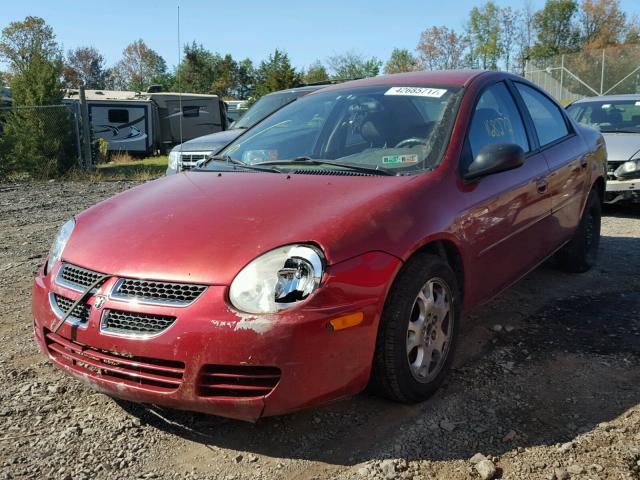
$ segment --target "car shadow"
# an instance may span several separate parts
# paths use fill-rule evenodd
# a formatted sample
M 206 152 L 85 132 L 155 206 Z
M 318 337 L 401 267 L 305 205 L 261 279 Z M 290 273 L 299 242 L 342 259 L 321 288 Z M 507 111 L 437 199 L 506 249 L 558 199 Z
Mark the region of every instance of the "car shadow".
M 604 216 L 620 218 L 624 218 L 635 219 L 640 218 L 640 203 L 617 203 L 615 204 L 605 204 L 602 212 Z
M 453 369 L 442 388 L 429 400 L 417 405 L 398 404 L 364 393 L 351 399 L 285 416 L 262 419 L 255 424 L 119 401 L 123 409 L 152 426 L 191 441 L 189 448 L 225 448 L 280 458 L 315 460 L 334 465 L 351 465 L 387 455 L 409 459 L 445 460 L 467 459 L 479 451 L 489 455 L 498 455 L 516 448 L 567 442 L 605 422 L 611 421 L 640 402 L 640 284 L 637 272 L 640 255 L 640 238 L 606 237 L 601 238 L 601 265 L 584 275 L 566 274 L 558 271 L 550 260 L 500 297 L 469 313 Z

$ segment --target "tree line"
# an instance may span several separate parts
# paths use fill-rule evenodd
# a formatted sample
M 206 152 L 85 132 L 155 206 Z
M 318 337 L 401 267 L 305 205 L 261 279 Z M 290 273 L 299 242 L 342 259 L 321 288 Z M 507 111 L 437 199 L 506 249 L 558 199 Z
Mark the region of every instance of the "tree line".
M 101 53 L 94 46 L 79 46 L 64 54 L 56 43 L 52 30 L 44 53 L 61 79 L 61 87 L 76 88 L 83 84 L 86 88 L 144 91 L 152 84 L 159 84 L 166 90 L 217 94 L 225 98 L 247 99 L 260 97 L 266 93 L 307 83 L 368 77 L 384 73 L 396 73 L 409 71 L 465 68 L 502 69 L 523 74 L 527 61 L 544 60 L 559 54 L 631 43 L 640 43 L 639 20 L 623 11 L 618 0 L 547 0 L 543 8 L 534 11 L 529 0 L 525 0 L 522 8 L 500 7 L 492 0 L 470 9 L 463 29 L 456 30 L 445 25 L 430 27 L 421 32 L 415 49 L 395 48 L 386 62 L 374 56 L 367 57 L 351 51 L 331 56 L 323 61 L 317 60 L 306 68 L 298 69 L 293 66 L 287 52 L 277 49 L 265 59 L 255 63 L 250 58 L 236 59 L 230 54 L 213 52 L 196 42 L 185 45 L 180 64 L 170 69 L 164 58 L 140 38 L 123 48 L 121 59 L 109 67 Z M 15 56 L 17 38 L 10 38 L 18 32 L 34 28 L 50 28 L 38 17 L 28 17 L 25 21 L 11 23 L 3 32 L 0 48 L 0 56 L 9 62 L 10 71 L 0 75 L 0 84 L 9 83 L 26 59 Z
M 507 70 L 522 74 L 528 61 L 542 62 L 558 55 L 628 44 L 640 44 L 640 27 L 637 19 L 623 11 L 618 0 L 547 0 L 543 8 L 537 11 L 532 8 L 530 0 L 526 0 L 520 10 L 510 6 L 501 8 L 492 0 L 471 9 L 463 29 L 457 31 L 446 26 L 432 26 L 422 32 L 416 51 L 418 56 L 401 63 L 408 66 L 413 61 L 419 68 L 434 69 L 474 68 Z M 394 52 L 407 58 L 408 51 Z

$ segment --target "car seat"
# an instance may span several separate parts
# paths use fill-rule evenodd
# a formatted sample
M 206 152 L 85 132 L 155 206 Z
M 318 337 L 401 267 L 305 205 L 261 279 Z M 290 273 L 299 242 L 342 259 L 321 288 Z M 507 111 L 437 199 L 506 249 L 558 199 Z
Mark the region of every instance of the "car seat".
M 380 111 L 368 113 L 361 126 L 361 135 L 369 143 L 371 147 L 379 148 L 387 146 L 393 146 L 395 137 L 391 120 L 388 115 Z

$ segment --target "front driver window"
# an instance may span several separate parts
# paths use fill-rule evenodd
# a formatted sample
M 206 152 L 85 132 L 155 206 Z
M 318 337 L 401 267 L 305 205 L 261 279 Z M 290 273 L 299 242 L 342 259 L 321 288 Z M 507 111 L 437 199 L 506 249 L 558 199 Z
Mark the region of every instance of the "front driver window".
M 512 97 L 504 83 L 500 82 L 486 89 L 482 94 L 476 106 L 471 123 L 468 138 L 472 155 L 468 162 L 472 159 L 486 146 L 492 144 L 516 144 L 522 147 L 526 153 L 530 150 L 528 141 L 522 119 Z

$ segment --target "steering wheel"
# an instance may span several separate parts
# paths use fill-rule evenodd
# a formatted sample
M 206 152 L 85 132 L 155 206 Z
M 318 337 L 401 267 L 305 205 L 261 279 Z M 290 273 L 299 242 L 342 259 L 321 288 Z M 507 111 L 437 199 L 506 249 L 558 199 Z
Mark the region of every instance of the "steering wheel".
M 394 148 L 399 148 L 417 145 L 427 145 L 426 139 L 417 137 L 411 137 L 406 139 L 405 139 L 396 144 Z

